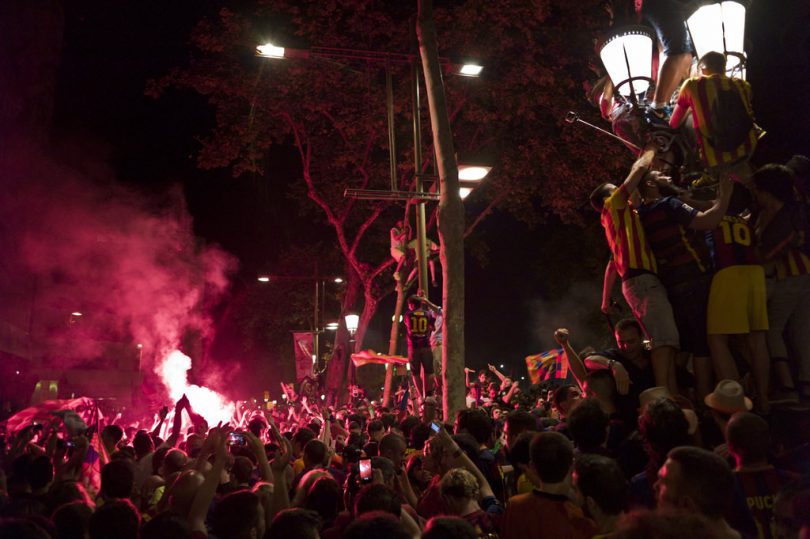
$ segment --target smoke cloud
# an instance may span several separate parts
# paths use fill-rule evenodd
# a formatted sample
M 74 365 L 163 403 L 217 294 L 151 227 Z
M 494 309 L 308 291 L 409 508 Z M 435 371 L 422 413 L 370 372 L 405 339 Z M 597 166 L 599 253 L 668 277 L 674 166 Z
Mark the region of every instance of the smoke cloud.
M 575 350 L 580 350 L 587 346 L 592 346 L 598 349 L 615 345 L 612 341 L 606 320 L 600 311 L 601 299 L 601 282 L 575 282 L 559 300 L 534 300 L 529 303 L 533 321 L 532 326 L 535 339 L 543 344 L 543 351 L 558 347 L 553 338 L 554 331 L 558 328 L 569 328 L 571 341 Z
M 222 298 L 229 285 L 228 276 L 236 268 L 236 259 L 217 247 L 203 245 L 193 234 L 192 223 L 179 188 L 156 197 L 139 194 L 119 184 L 98 160 L 79 169 L 28 150 L 4 151 L 0 157 L 0 213 L 0 318 L 4 347 L 28 348 L 15 353 L 40 364 L 64 367 L 90 364 L 111 349 L 142 345 L 141 371 L 152 372 L 156 364 L 178 347 L 189 330 L 203 337 L 212 329 L 205 309 Z

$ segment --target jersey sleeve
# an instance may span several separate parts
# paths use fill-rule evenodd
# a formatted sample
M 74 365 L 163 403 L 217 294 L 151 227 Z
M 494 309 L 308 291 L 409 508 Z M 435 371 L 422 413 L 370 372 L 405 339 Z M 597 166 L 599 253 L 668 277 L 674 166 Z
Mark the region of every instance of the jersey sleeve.
M 681 200 L 675 197 L 666 197 L 665 202 L 668 214 L 672 219 L 685 228 L 689 226 L 695 217 L 699 212 L 698 210 L 690 206 Z

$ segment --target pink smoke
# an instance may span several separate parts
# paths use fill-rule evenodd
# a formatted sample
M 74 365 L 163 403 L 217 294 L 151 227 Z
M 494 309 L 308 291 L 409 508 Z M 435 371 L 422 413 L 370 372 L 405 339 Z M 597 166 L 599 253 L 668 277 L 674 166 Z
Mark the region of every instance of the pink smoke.
M 35 151 L 0 152 L 0 185 L 3 189 L 0 205 L 3 221 L 0 227 L 0 295 L 0 322 L 10 328 L 4 333 L 22 336 L 5 343 L 5 349 L 30 360 L 31 368 L 66 369 L 73 367 L 106 368 L 127 376 L 152 375 L 157 365 L 179 348 L 204 348 L 200 343 L 211 337 L 213 325 L 208 310 L 227 294 L 230 274 L 236 269 L 236 259 L 215 245 L 207 245 L 196 236 L 181 188 L 173 187 L 147 195 L 118 183 L 97 154 L 87 150 L 74 167 Z M 167 389 L 172 397 L 186 393 L 205 418 L 221 416 L 207 409 L 211 396 L 194 399 L 185 375 L 186 367 Z M 208 385 L 212 383 L 210 359 L 194 352 Z M 149 394 L 150 406 L 166 403 L 161 387 L 155 395 Z M 110 396 L 111 388 L 96 385 L 89 396 Z M 227 384 L 229 379 L 218 376 L 217 384 Z M 82 317 L 71 317 L 71 312 L 82 312 Z M 212 402 L 227 404 L 220 396 Z
M 225 423 L 230 421 L 234 414 L 235 405 L 222 395 L 206 387 L 202 387 L 188 383 L 187 372 L 191 367 L 191 359 L 180 351 L 174 350 L 155 366 L 155 371 L 169 391 L 169 395 L 172 401 L 177 402 L 185 393 L 195 412 L 203 416 L 209 424 L 213 426 L 220 422 Z

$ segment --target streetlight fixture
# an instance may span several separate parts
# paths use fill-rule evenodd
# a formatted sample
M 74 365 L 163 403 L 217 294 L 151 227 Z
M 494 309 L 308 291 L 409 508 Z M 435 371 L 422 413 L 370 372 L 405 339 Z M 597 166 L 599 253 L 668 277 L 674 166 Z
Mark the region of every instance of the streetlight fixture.
M 324 327 L 327 330 L 332 331 L 336 331 L 338 328 L 339 324 L 336 322 L 331 322 L 326 324 Z
M 639 94 L 645 93 L 652 82 L 652 55 L 655 38 L 650 28 L 643 26 L 625 26 L 617 29 L 607 35 L 600 48 L 600 57 L 613 83 L 616 92 L 620 97 L 636 102 Z
M 84 314 L 78 311 L 75 311 L 71 313 L 71 316 L 76 317 L 80 317 Z
M 692 13 L 687 19 L 687 23 L 698 58 L 712 51 L 725 53 L 727 59 L 726 72 L 728 76 L 738 75 L 744 79 L 746 59 L 744 48 L 744 38 L 746 9 L 748 4 L 747 0 L 703 0 L 698 2 Z
M 356 314 L 346 314 L 345 319 L 347 329 L 352 337 L 354 336 L 358 328 L 359 322 L 359 316 Z
M 459 164 L 458 167 L 460 181 L 481 181 L 488 175 L 492 168 L 491 166 L 476 165 L 470 164 Z
M 482 65 L 471 63 L 465 63 L 459 68 L 458 73 L 460 75 L 470 77 L 479 77 L 483 69 Z
M 428 291 L 426 227 L 425 208 L 426 201 L 439 201 L 438 193 L 425 192 L 422 185 L 422 176 L 417 172 L 422 170 L 421 113 L 419 74 L 419 55 L 414 53 L 409 54 L 323 47 L 311 47 L 307 49 L 295 49 L 279 47 L 270 43 L 256 47 L 258 56 L 269 58 L 314 58 L 339 59 L 351 61 L 374 62 L 384 67 L 386 76 L 386 104 L 389 145 L 390 190 L 346 189 L 343 196 L 364 200 L 416 201 L 417 262 L 419 281 L 419 288 L 427 297 Z M 405 64 L 411 66 L 412 75 L 411 79 L 412 97 L 414 149 L 415 191 L 398 191 L 396 152 L 396 139 L 394 121 L 393 86 L 391 68 L 392 64 Z M 446 58 L 438 58 L 447 71 L 467 77 L 476 77 L 482 72 L 483 66 L 470 62 L 458 65 Z
M 271 43 L 265 43 L 267 44 L 257 46 L 256 48 L 258 56 L 269 58 L 285 58 L 285 48 L 276 46 Z
M 268 276 L 259 276 L 257 279 L 257 281 L 265 283 L 270 281 L 270 277 Z

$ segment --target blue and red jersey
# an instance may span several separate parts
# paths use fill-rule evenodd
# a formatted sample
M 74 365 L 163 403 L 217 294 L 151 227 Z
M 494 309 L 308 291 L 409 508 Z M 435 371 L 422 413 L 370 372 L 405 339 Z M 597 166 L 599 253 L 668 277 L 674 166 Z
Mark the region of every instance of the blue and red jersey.
M 737 265 L 758 265 L 759 261 L 753 239 L 754 235 L 747 221 L 742 217 L 730 215 L 725 215 L 717 227 L 707 234 L 707 240 L 713 255 L 715 270 L 718 271 L 724 268 Z
M 435 314 L 429 310 L 420 308 L 406 312 L 405 321 L 407 331 L 409 348 L 430 348 L 430 336 L 433 332 L 435 328 Z

